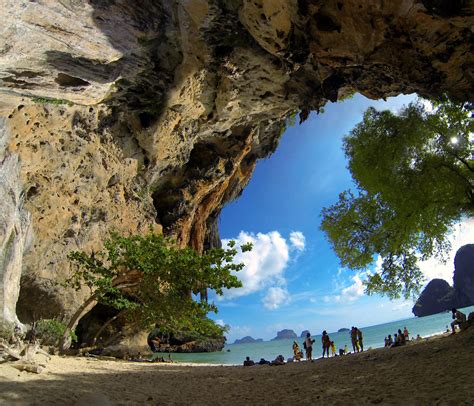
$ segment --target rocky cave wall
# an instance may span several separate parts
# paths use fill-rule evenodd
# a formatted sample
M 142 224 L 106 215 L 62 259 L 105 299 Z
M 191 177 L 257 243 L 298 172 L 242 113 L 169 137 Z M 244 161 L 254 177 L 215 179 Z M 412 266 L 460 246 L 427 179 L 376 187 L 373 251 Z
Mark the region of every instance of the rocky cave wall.
M 9 231 L 17 224 L 14 266 L 0 262 L 4 288 L 13 267 L 16 282 L 22 272 L 22 286 L 17 310 L 23 320 L 71 314 L 87 293 L 61 287 L 70 270 L 65 256 L 73 249 L 97 250 L 110 229 L 141 233 L 151 227 L 199 250 L 219 243 L 216 221 L 223 206 L 241 193 L 251 176 L 257 160 L 271 154 L 277 146 L 288 116 L 300 111 L 300 119 L 327 103 L 357 91 L 373 99 L 413 92 L 432 97 L 446 92 L 459 100 L 472 100 L 474 62 L 472 48 L 473 5 L 471 1 L 279 0 L 186 0 L 164 1 L 140 0 L 6 0 L 1 11 L 0 74 L 0 111 L 4 118 L 3 147 L 0 179 L 13 193 L 12 201 L 1 197 L 0 213 L 12 213 L 2 217 L 0 244 L 3 253 L 11 238 Z M 6 300 L 14 301 L 15 295 L 3 295 L 3 318 L 14 320 L 5 309 Z M 30 218 L 34 237 L 30 250 L 25 250 Z

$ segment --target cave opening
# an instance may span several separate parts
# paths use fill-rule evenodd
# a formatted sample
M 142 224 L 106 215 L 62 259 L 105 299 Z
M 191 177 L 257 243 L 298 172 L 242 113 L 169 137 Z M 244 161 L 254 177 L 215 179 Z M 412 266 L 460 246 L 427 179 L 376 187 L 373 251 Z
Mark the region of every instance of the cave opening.
M 98 303 L 85 315 L 81 318 L 75 330 L 77 341 L 76 345 L 80 347 L 97 345 L 102 346 L 106 346 L 113 342 L 116 337 L 120 333 L 122 326 L 122 322 L 119 317 L 120 311 L 110 306 L 100 303 Z
M 90 83 L 80 78 L 71 76 L 67 74 L 63 73 L 58 73 L 57 77 L 55 78 L 55 82 L 61 86 L 66 87 L 79 87 L 90 86 Z
M 138 118 L 143 129 L 148 129 L 155 123 L 157 119 L 156 115 L 146 111 L 145 111 L 138 114 Z
M 16 306 L 16 313 L 19 319 L 22 323 L 31 324 L 41 319 L 52 319 L 58 317 L 58 309 L 63 309 L 61 296 L 57 286 L 52 280 L 44 278 L 38 278 L 31 275 L 25 275 L 21 278 L 19 296 Z

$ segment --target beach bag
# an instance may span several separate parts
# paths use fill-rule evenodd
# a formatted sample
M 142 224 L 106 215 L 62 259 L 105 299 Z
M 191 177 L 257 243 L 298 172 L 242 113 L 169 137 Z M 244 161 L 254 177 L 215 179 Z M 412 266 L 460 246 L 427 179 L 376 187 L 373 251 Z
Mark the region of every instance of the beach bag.
M 306 350 L 307 349 L 306 340 L 305 340 L 303 344 L 303 348 Z

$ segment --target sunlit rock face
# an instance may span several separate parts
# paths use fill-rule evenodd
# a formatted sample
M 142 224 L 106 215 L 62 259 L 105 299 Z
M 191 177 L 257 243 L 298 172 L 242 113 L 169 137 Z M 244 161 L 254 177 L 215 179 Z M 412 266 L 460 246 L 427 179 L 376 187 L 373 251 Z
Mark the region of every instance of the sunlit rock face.
M 9 142 L 8 133 L 5 128 L 5 120 L 0 118 L 0 194 L 1 198 L 0 223 L 0 296 L 1 316 L 6 322 L 20 324 L 16 314 L 16 303 L 19 295 L 21 271 L 23 262 L 23 256 L 31 240 L 31 216 L 24 207 L 24 199 L 22 195 L 23 186 L 20 176 L 20 166 L 18 155 L 9 151 L 7 147 Z
M 1 9 L 0 76 L 0 110 L 5 118 L 8 155 L 18 157 L 18 181 L 13 181 L 15 174 L 2 163 L 2 176 L 21 188 L 23 218 L 30 216 L 35 238 L 28 253 L 18 244 L 20 262 L 14 262 L 17 281 L 22 270 L 24 287 L 17 310 L 25 319 L 38 318 L 57 310 L 57 314 L 71 314 L 88 292 L 74 292 L 60 285 L 70 272 L 66 254 L 73 249 L 98 250 L 108 231 L 142 232 L 151 227 L 175 237 L 180 244 L 202 249 L 219 243 L 216 221 L 224 204 L 239 195 L 249 180 L 257 159 L 270 155 L 277 145 L 287 116 L 300 110 L 304 119 L 311 110 L 356 91 L 373 98 L 416 92 L 427 97 L 447 92 L 458 99 L 473 100 L 472 26 L 474 22 L 472 6 L 463 1 L 386 1 L 228 0 L 216 1 L 194 0 L 161 1 L 151 0 L 55 0 L 29 1 L 7 0 Z M 4 247 L 10 235 L 0 234 L 0 247 Z M 15 220 L 9 216 L 4 229 L 10 229 Z M 0 200 L 0 213 L 11 203 Z M 49 303 L 43 307 L 37 305 L 39 299 Z

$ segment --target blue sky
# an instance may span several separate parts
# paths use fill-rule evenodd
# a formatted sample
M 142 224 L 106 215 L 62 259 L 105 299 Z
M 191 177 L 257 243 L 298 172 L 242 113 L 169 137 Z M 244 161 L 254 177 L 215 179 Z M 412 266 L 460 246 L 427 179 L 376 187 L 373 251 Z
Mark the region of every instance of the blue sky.
M 412 301 L 391 301 L 379 296 L 363 295 L 362 274 L 341 268 L 337 258 L 319 227 L 321 209 L 336 202 L 339 193 L 353 186 L 342 147 L 342 139 L 362 118 L 363 112 L 370 106 L 398 111 L 401 106 L 415 100 L 415 95 L 404 95 L 384 101 L 373 101 L 356 94 L 352 99 L 327 105 L 323 114 L 312 114 L 306 122 L 287 129 L 275 153 L 258 163 L 252 179 L 240 198 L 224 207 L 219 224 L 222 241 L 233 239 L 241 243 L 251 241 L 254 245 L 252 252 L 236 258 L 247 266 L 239 275 L 244 284 L 243 288 L 226 292 L 223 298 L 214 298 L 220 310 L 213 318 L 232 327 L 228 335 L 229 342 L 246 335 L 266 339 L 274 338 L 278 329 L 291 328 L 299 335 L 304 328 L 319 334 L 322 330 L 335 331 L 342 327 L 374 325 L 411 316 Z M 434 277 L 443 277 L 451 283 L 452 261 L 445 265 L 430 261 L 422 266 L 428 281 Z M 472 224 L 463 226 L 453 234 L 455 249 L 467 241 L 466 236 L 472 237 Z

